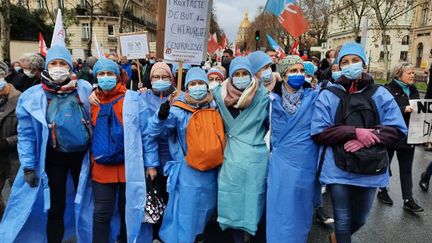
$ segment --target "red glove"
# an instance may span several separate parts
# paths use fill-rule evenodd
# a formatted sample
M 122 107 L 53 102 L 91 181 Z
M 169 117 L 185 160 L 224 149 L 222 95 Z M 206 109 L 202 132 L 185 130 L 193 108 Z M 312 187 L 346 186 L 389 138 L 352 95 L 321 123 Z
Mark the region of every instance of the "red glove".
M 377 143 L 380 143 L 380 139 L 374 134 L 371 132 L 375 130 L 374 129 L 358 128 L 355 129 L 356 133 L 356 140 L 360 141 L 364 146 L 369 147 Z
M 365 147 L 366 147 L 363 143 L 358 140 L 350 140 L 344 144 L 344 148 L 346 152 L 350 152 L 352 153 L 356 152 L 361 149 Z

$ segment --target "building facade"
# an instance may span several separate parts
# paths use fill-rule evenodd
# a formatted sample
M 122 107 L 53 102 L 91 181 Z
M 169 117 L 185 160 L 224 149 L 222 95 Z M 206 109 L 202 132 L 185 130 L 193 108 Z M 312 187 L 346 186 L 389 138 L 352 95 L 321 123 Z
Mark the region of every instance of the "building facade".
M 50 12 L 55 19 L 57 7 L 63 9 L 63 13 L 68 11 L 70 17 L 67 17 L 63 14 L 63 20 L 67 38 L 67 46 L 70 50 L 74 58 L 80 58 L 84 59 L 88 57 L 90 53 L 95 54 L 96 50 L 93 37 L 96 36 L 98 42 L 104 54 L 121 54 L 118 39 L 120 32 L 120 17 L 124 2 L 124 0 L 16 0 L 12 3 L 27 5 L 31 9 L 43 9 Z M 157 28 L 157 0 L 130 0 L 128 5 L 125 9 L 123 16 L 122 33 L 137 32 L 147 31 L 148 35 L 150 50 L 154 49 L 155 45 Z M 89 49 L 89 44 L 90 38 L 92 42 Z M 48 18 L 47 21 L 53 21 Z
M 246 49 L 246 44 L 247 32 L 249 28 L 251 23 L 250 23 L 247 11 L 245 11 L 243 15 L 243 18 L 241 22 L 237 33 L 237 37 L 235 42 L 237 47 L 239 47 L 245 49 Z
M 409 54 L 411 62 L 414 64 L 418 71 L 429 69 L 432 64 L 432 2 L 430 1 L 420 5 L 416 8 L 412 26 L 411 36 L 412 38 L 411 45 L 411 49 Z
M 409 10 L 402 14 L 388 25 L 388 29 L 384 38 L 380 29 L 375 27 L 377 22 L 374 11 L 367 5 L 365 12 L 365 17 L 362 18 L 362 23 L 367 17 L 368 27 L 366 38 L 366 43 L 365 47 L 368 60 L 368 65 L 375 78 L 380 79 L 385 79 L 384 70 L 384 44 L 387 43 L 388 53 L 388 71 L 391 72 L 392 68 L 401 62 L 410 61 L 409 57 L 410 47 L 410 30 L 414 14 L 414 10 Z M 331 15 L 328 30 L 328 36 L 326 45 L 326 49 L 334 49 L 347 42 L 354 41 L 360 39 L 363 29 L 361 24 L 357 37 L 352 23 L 357 23 L 356 16 L 349 12 L 350 7 L 345 5 L 348 1 L 340 0 L 333 0 L 331 9 L 334 11 Z

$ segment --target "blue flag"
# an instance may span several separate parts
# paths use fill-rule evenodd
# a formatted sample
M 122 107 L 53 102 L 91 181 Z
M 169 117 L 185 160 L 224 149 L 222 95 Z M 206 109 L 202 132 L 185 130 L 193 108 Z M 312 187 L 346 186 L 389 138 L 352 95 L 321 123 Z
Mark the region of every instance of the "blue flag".
M 295 0 L 268 0 L 266 4 L 265 9 L 267 10 L 276 16 L 279 17 L 286 7 L 286 4 L 289 3 L 294 3 L 297 1 Z

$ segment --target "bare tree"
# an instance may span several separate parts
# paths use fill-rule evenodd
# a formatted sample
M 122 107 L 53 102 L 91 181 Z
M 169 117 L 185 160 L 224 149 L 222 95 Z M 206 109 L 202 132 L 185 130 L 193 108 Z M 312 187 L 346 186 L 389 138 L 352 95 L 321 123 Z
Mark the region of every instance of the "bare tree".
M 326 40 L 329 22 L 330 12 L 330 5 L 329 0 L 304 0 L 300 2 L 300 3 L 304 13 L 309 23 L 310 28 L 307 35 L 313 38 L 320 44 Z
M 386 78 L 388 76 L 389 64 L 389 55 L 387 35 L 389 28 L 390 30 L 391 25 L 396 24 L 399 18 L 411 11 L 412 11 L 417 7 L 424 4 L 429 4 L 429 0 L 402 0 L 398 1 L 380 0 L 371 0 L 371 7 L 373 10 L 375 16 L 374 21 L 374 27 L 379 31 L 382 41 L 384 52 L 384 73 Z
M 352 30 L 354 33 L 356 39 L 359 36 L 360 32 L 362 18 L 366 16 L 370 10 L 370 0 L 346 0 L 344 1 L 338 1 L 341 3 L 331 6 L 333 7 L 330 12 L 330 15 L 335 15 L 343 28 L 347 30 Z
M 8 59 L 10 59 L 10 0 L 2 0 L 1 4 L 0 5 L 0 56 L 3 60 Z
M 255 48 L 249 48 L 251 47 L 255 47 L 256 43 L 255 38 L 255 31 L 260 31 L 260 39 L 257 46 L 269 46 L 265 37 L 265 34 L 268 34 L 285 50 L 289 49 L 290 45 L 292 39 L 288 33 L 279 23 L 277 17 L 270 13 L 265 11 L 263 6 L 261 6 L 257 9 L 258 13 L 256 18 L 252 21 L 246 35 L 245 40 L 247 46 L 249 50 L 255 50 Z

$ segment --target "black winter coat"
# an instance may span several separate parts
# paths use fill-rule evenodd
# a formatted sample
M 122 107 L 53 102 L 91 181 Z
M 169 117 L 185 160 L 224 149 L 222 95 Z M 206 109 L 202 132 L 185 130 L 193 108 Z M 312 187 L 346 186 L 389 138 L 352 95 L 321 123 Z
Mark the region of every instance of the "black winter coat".
M 407 127 L 408 128 L 409 127 L 410 113 L 405 113 L 405 107 L 409 105 L 410 105 L 409 100 L 415 99 L 419 99 L 420 97 L 419 93 L 417 89 L 414 85 L 410 86 L 410 93 L 409 98 L 405 93 L 400 85 L 394 80 L 389 83 L 386 84 L 385 87 L 393 96 L 399 107 L 402 114 Z M 405 146 L 402 146 L 402 143 L 399 144 L 398 148 L 401 147 L 412 147 L 406 144 L 406 138 L 403 143 Z

